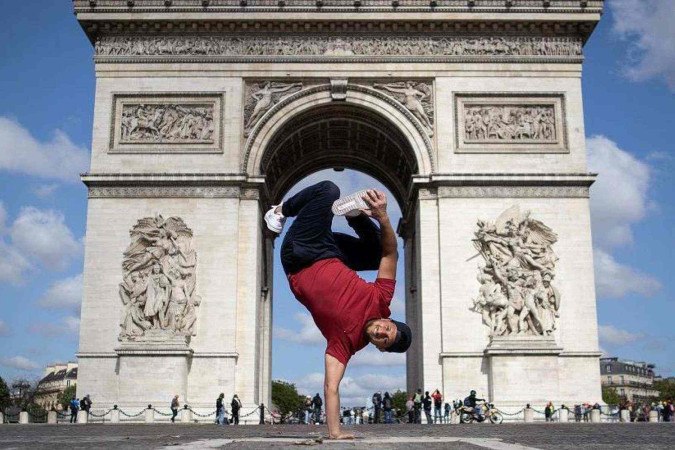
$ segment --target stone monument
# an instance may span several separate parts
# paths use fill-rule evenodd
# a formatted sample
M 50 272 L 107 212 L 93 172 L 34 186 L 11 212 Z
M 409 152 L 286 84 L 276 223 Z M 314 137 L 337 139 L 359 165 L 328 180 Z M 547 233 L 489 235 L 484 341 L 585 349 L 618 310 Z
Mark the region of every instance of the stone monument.
M 258 0 L 74 0 L 76 17 L 94 47 L 96 86 L 91 168 L 83 177 L 89 194 L 79 357 L 78 392 L 90 394 L 99 408 L 117 406 L 132 413 L 149 404 L 166 406 L 175 395 L 201 413 L 211 412 L 218 393 L 239 394 L 245 413 L 270 400 L 272 282 L 274 238 L 264 228 L 261 214 L 301 178 L 319 169 L 349 167 L 374 176 L 389 187 L 404 212 L 397 230 L 405 246 L 406 318 L 416 337 L 407 357 L 407 390 L 440 388 L 446 398 L 462 398 L 473 388 L 505 410 L 552 401 L 557 404 L 601 401 L 596 313 L 588 196 L 595 176 L 587 171 L 581 85 L 582 49 L 602 14 L 602 0 L 364 0 L 360 1 Z

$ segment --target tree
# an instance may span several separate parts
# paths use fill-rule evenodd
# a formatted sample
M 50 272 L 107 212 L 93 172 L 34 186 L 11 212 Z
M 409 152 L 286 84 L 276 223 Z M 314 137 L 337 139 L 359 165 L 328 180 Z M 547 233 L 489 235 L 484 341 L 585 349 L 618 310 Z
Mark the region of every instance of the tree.
M 76 395 L 76 385 L 74 384 L 69 386 L 62 392 L 58 394 L 57 401 L 62 407 L 63 410 L 68 410 L 70 402 Z
M 0 411 L 3 411 L 11 404 L 10 400 L 10 396 L 9 389 L 6 383 L 2 377 L 0 377 Z
M 615 389 L 611 387 L 602 387 L 602 397 L 603 401 L 609 405 L 617 405 L 621 403 L 621 398 Z
M 675 400 L 675 378 L 671 377 L 672 378 L 663 379 L 654 381 L 653 388 L 659 391 L 659 400 L 668 400 L 670 399 Z
M 272 403 L 278 408 L 281 415 L 281 422 L 284 422 L 289 414 L 296 414 L 303 404 L 303 398 L 298 393 L 294 384 L 279 380 L 272 380 Z
M 397 416 L 401 417 L 406 414 L 406 410 L 407 394 L 405 391 L 398 390 L 392 394 L 392 402 L 394 410 L 397 411 Z

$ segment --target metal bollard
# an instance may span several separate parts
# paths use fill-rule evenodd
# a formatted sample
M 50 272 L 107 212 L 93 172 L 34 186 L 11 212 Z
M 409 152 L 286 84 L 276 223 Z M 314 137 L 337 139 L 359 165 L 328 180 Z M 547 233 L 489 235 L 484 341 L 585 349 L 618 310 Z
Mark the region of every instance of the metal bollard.
M 87 411 L 79 410 L 77 414 L 77 423 L 80 424 L 87 424 L 88 422 L 88 413 Z
M 260 425 L 264 425 L 265 424 L 264 417 L 264 411 L 265 407 L 263 403 L 261 403 L 260 406 L 260 419 L 259 423 Z
M 111 423 L 119 423 L 120 421 L 120 410 L 115 408 L 111 411 Z
M 146 424 L 147 423 L 154 423 L 154 410 L 150 408 L 147 408 L 144 415 Z
M 598 409 L 592 409 L 590 413 L 590 421 L 593 423 L 600 423 L 601 421 L 601 411 Z
M 653 410 L 649 412 L 648 422 L 658 422 L 658 412 L 654 410 Z
M 30 423 L 29 419 L 29 415 L 27 411 L 21 411 L 19 415 L 19 423 L 22 424 L 26 424 Z
M 524 422 L 526 423 L 530 423 L 534 422 L 534 411 L 530 408 L 525 408 L 524 411 Z
M 57 422 L 57 412 L 55 411 L 49 411 L 47 414 L 47 423 L 50 424 L 56 424 Z
M 192 411 L 189 409 L 185 408 L 181 410 L 181 422 L 184 423 L 191 423 L 192 421 Z
M 630 421 L 630 412 L 628 409 L 624 409 L 620 411 L 620 421 L 622 422 L 629 423 Z
M 563 408 L 563 409 L 558 410 L 558 418 L 559 422 L 563 423 L 567 423 L 569 420 L 569 410 Z

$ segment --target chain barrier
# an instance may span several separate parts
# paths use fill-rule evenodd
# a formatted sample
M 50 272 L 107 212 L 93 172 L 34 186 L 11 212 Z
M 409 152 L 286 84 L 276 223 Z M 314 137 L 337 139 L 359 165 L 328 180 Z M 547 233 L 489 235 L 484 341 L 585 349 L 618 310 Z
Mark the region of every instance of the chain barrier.
M 198 413 L 191 408 L 189 407 L 187 408 L 183 408 L 190 411 L 195 415 L 198 417 L 207 417 L 214 416 L 216 413 L 216 411 L 206 414 L 202 414 Z
M 56 411 L 57 415 L 57 419 L 59 417 L 64 418 L 68 418 L 70 415 L 68 413 L 64 413 L 60 411 Z
M 524 412 L 525 410 L 524 408 L 514 413 L 507 413 L 497 408 L 495 408 L 496 411 L 503 415 L 509 416 L 513 416 L 518 415 Z
M 112 408 L 102 414 L 96 414 L 92 412 L 89 412 L 89 415 L 96 418 L 102 418 L 109 414 L 115 408 Z
M 133 418 L 141 416 L 145 411 L 145 409 L 142 410 L 136 414 L 128 414 L 123 411 L 124 410 L 119 409 L 120 413 L 121 414 L 126 417 L 131 418 Z
M 152 409 L 153 411 L 161 416 L 166 416 L 164 417 L 173 416 L 173 413 L 164 413 L 160 411 L 153 407 Z
M 241 418 L 239 419 L 247 417 L 251 415 L 260 410 L 260 406 L 257 407 L 257 408 L 245 415 L 239 417 Z M 265 409 L 267 409 L 266 407 Z
M 29 413 L 29 417 L 30 417 L 32 422 L 35 423 L 46 421 L 48 416 L 48 413 L 45 412 L 44 414 L 40 414 L 40 415 Z

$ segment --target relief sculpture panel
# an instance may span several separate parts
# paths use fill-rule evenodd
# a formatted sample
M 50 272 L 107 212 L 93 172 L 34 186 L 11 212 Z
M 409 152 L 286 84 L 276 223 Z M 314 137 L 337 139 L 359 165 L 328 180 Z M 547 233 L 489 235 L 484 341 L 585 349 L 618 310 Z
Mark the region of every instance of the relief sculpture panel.
M 159 94 L 155 96 L 142 96 L 138 95 L 116 96 L 114 106 L 111 147 L 111 152 L 161 152 L 194 151 L 222 152 L 221 135 L 222 99 L 218 96 L 184 96 Z
M 283 98 L 300 90 L 304 87 L 302 82 L 284 82 L 262 81 L 247 84 L 245 91 L 244 114 L 244 135 L 248 136 L 262 116 Z
M 530 152 L 553 153 L 567 151 L 566 143 L 564 110 L 562 96 L 557 95 L 545 96 L 517 96 L 511 97 L 486 95 L 457 95 L 456 100 L 456 114 L 457 118 L 456 141 L 458 152 Z

